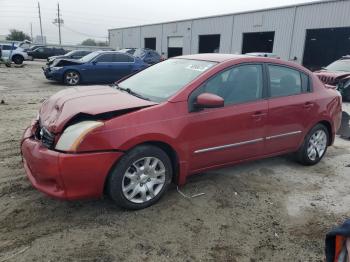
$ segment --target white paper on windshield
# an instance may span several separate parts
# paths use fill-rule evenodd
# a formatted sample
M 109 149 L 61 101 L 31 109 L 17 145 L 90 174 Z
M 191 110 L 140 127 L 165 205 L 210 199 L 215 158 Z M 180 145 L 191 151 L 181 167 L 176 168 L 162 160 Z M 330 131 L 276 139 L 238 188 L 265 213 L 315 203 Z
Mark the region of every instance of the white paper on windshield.
M 206 71 L 208 69 L 213 66 L 213 64 L 203 65 L 193 65 L 191 64 L 187 66 L 186 69 L 197 71 L 202 72 Z

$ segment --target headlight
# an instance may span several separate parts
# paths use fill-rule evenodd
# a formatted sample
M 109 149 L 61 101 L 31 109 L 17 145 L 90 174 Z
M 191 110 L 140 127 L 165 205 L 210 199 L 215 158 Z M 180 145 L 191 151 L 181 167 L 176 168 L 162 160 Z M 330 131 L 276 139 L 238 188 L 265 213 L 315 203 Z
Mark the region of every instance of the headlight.
M 71 152 L 75 152 L 85 136 L 93 130 L 103 125 L 103 122 L 95 121 L 84 121 L 79 123 L 72 125 L 65 129 L 65 130 L 59 139 L 55 147 L 55 149 L 62 151 Z
M 63 67 L 51 67 L 51 71 L 55 71 L 61 69 Z

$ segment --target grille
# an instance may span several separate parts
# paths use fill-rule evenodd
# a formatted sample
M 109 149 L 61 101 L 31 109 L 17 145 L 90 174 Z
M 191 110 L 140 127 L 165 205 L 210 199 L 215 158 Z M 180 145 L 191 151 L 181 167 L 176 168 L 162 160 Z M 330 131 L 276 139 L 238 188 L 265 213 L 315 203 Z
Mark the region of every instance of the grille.
M 53 148 L 55 140 L 55 135 L 51 133 L 44 127 L 39 126 L 38 130 L 37 128 L 36 137 L 37 139 L 41 140 L 42 144 L 46 147 L 49 148 Z

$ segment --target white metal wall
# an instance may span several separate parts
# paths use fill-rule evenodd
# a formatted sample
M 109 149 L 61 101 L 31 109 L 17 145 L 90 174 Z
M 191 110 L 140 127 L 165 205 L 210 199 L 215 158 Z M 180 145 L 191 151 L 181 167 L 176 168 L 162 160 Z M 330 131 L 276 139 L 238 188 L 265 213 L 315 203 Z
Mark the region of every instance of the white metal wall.
M 336 27 L 350 27 L 350 1 L 335 1 L 333 2 L 324 3 L 318 4 L 314 4 L 305 6 L 297 7 L 295 20 L 291 53 L 290 57 L 296 57 L 298 63 L 302 63 L 303 54 L 304 50 L 306 34 L 306 30 L 309 29 L 327 28 Z
M 140 35 L 141 27 L 131 27 L 133 28 L 129 28 L 123 29 L 123 48 L 140 48 L 141 46 L 141 42 Z
M 191 52 L 191 33 L 192 21 L 185 21 L 183 22 L 179 22 L 163 24 L 162 48 L 162 53 L 164 53 L 164 56 L 167 57 L 168 45 L 168 37 L 175 36 L 182 36 L 183 38 L 183 53 L 184 55 L 192 53 Z
M 199 41 L 199 35 L 220 34 L 220 53 L 241 53 L 242 47 L 243 33 L 270 31 L 275 31 L 275 35 L 273 52 L 282 57 L 280 58 L 292 60 L 295 56 L 297 58 L 296 62 L 302 63 L 306 31 L 308 29 L 339 27 L 350 27 L 350 0 L 340 0 L 336 1 L 312 3 L 312 4 L 284 8 L 214 17 L 197 19 L 145 26 L 120 29 L 114 29 L 109 31 L 110 39 L 110 46 L 116 49 L 128 47 L 144 47 L 144 37 L 157 37 L 157 51 L 167 56 L 168 36 L 183 36 L 184 45 L 183 50 L 183 54 L 191 54 L 198 53 Z
M 114 30 L 110 30 L 109 33 L 109 44 L 113 49 L 118 50 L 123 48 L 123 29 L 118 29 Z
M 193 20 L 192 30 L 191 53 L 198 53 L 199 47 L 199 35 L 220 34 L 220 46 L 219 53 L 230 53 L 231 49 L 231 44 L 233 25 L 233 14 L 228 16 L 215 17 L 202 19 Z
M 240 54 L 242 52 L 243 42 L 243 33 L 258 32 L 273 31 L 275 32 L 274 41 L 273 52 L 277 54 L 284 59 L 288 59 L 292 35 L 293 23 L 294 18 L 295 8 L 288 8 L 284 9 L 274 10 L 269 11 L 250 13 L 243 14 L 234 16 L 234 23 L 233 34 L 232 47 L 231 52 Z
M 145 44 L 144 39 L 145 38 L 155 37 L 156 39 L 156 51 L 159 53 L 163 52 L 162 51 L 162 46 L 161 48 L 162 42 L 161 44 L 162 34 L 162 29 L 163 25 L 159 24 L 157 25 L 153 25 L 145 26 L 141 27 L 141 46 L 142 48 L 146 47 L 143 45 Z

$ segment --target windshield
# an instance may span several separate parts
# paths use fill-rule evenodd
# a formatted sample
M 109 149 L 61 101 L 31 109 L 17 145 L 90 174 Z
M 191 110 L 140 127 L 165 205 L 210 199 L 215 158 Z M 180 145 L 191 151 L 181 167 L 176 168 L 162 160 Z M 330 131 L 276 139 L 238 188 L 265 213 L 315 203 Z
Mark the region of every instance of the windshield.
M 340 60 L 336 61 L 327 66 L 325 69 L 329 71 L 341 71 L 350 72 L 350 60 Z
M 92 59 L 96 57 L 99 53 L 100 52 L 93 52 L 81 58 L 80 61 L 85 63 L 90 61 Z
M 213 62 L 193 60 L 181 59 L 170 59 L 154 65 L 144 70 L 118 84 L 121 88 L 128 89 L 143 96 L 144 97 L 156 102 L 162 102 L 166 100 L 198 76 L 212 67 L 217 63 Z

